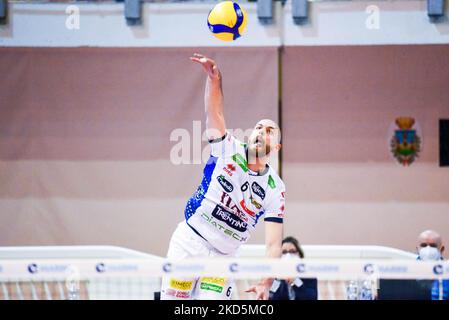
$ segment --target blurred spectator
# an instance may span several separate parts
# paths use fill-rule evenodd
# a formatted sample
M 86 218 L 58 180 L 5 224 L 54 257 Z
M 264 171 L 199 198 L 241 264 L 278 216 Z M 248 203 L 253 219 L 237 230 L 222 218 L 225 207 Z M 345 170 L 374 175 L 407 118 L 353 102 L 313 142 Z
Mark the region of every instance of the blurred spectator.
M 445 248 L 441 237 L 436 231 L 430 230 L 426 230 L 419 235 L 418 240 L 418 245 L 417 249 L 418 253 L 418 260 L 429 261 L 436 261 L 443 260 L 443 253 Z M 436 280 L 432 282 L 431 291 L 431 300 L 449 300 L 449 280 Z
M 302 279 L 298 278 L 280 279 L 275 279 L 270 290 L 269 300 L 317 300 L 318 295 L 317 290 L 317 279 Z M 304 258 L 304 253 L 299 244 L 297 239 L 293 237 L 286 237 L 282 242 L 282 259 L 300 259 Z

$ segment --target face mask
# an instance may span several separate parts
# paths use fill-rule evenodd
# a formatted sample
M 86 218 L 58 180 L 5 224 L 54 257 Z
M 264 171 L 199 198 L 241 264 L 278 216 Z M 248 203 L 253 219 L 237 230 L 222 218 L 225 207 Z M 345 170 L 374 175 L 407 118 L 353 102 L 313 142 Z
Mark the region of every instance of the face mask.
M 439 250 L 436 248 L 428 246 L 427 246 L 419 249 L 419 255 L 422 260 L 438 260 L 441 258 L 441 254 Z
M 285 260 L 300 259 L 300 257 L 294 254 L 288 253 L 284 254 L 283 254 L 281 258 L 281 259 Z

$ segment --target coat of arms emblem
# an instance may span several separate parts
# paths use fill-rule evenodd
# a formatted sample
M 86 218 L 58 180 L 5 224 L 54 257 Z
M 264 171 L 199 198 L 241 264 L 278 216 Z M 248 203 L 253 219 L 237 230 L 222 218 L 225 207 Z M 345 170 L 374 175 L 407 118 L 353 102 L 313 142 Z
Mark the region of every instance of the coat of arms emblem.
M 408 166 L 414 162 L 418 156 L 421 149 L 421 139 L 419 130 L 415 129 L 416 122 L 414 118 L 410 117 L 399 117 L 395 119 L 396 129 L 395 127 L 394 134 L 390 141 L 390 149 L 393 155 L 401 165 Z

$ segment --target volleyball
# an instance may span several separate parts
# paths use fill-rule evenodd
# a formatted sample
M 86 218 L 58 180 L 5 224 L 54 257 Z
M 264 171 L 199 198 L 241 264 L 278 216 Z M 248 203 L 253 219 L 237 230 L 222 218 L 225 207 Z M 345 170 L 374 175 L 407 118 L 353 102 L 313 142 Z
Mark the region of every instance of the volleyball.
M 247 20 L 246 12 L 243 9 L 238 3 L 231 1 L 223 1 L 214 6 L 214 7 L 209 13 L 207 21 L 209 29 L 216 38 L 225 41 L 233 41 L 240 37 L 246 28 Z

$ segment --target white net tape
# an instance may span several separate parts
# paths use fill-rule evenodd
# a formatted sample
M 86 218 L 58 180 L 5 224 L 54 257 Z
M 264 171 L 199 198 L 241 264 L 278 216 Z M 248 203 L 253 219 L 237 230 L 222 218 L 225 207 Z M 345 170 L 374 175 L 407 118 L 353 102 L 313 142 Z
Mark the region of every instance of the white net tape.
M 205 276 L 230 277 L 236 280 L 237 285 L 244 289 L 262 277 L 284 278 L 293 277 L 318 279 L 319 295 L 321 299 L 351 299 L 351 292 L 358 295 L 357 290 L 364 287 L 375 290 L 379 279 L 422 279 L 442 281 L 449 278 L 449 263 L 406 260 L 325 260 L 317 259 L 291 260 L 269 259 L 193 259 L 177 262 L 163 260 L 157 261 L 150 259 L 104 259 L 100 261 L 94 259 L 64 260 L 44 259 L 46 260 L 0 260 L 0 299 L 154 299 L 155 293 L 159 291 L 162 276 L 200 277 Z M 250 299 L 252 298 L 243 294 L 244 290 L 238 290 L 235 298 Z

